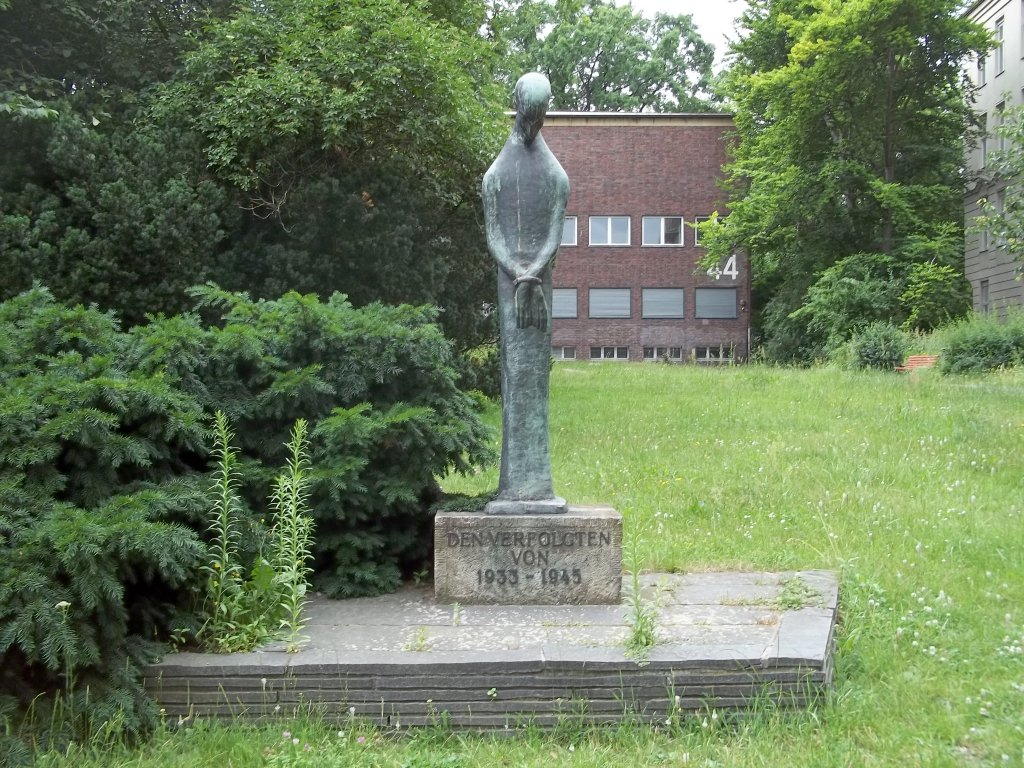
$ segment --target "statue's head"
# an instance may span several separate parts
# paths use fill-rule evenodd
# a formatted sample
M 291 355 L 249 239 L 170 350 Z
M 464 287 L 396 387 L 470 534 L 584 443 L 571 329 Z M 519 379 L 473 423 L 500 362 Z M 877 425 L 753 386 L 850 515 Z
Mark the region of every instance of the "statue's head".
M 551 94 L 551 88 L 548 80 L 543 74 L 532 72 L 523 75 L 517 82 L 514 91 L 514 101 L 516 112 L 516 126 L 528 144 L 533 141 L 543 124 Z

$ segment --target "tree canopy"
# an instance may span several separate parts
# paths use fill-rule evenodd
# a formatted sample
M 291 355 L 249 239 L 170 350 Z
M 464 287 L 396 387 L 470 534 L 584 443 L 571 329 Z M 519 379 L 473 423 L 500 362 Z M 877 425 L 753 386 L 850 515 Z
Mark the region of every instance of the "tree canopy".
M 503 104 L 494 81 L 492 48 L 478 33 L 485 19 L 483 0 L 369 0 L 359 3 L 295 0 L 240 4 L 227 0 L 12 0 L 0 9 L 0 34 L 9 44 L 0 50 L 0 120 L 9 150 L 0 160 L 0 264 L 12 278 L 2 294 L 9 297 L 37 280 L 51 285 L 58 298 L 116 309 L 129 324 L 143 321 L 147 313 L 173 313 L 187 305 L 186 287 L 211 279 L 258 297 L 274 298 L 291 289 L 327 296 L 341 290 L 357 305 L 376 301 L 438 304 L 445 329 L 467 347 L 494 333 L 483 309 L 494 293 L 479 215 L 478 180 L 503 138 Z
M 548 77 L 552 85 L 553 109 L 579 111 L 708 111 L 713 100 L 710 94 L 714 48 L 700 37 L 689 15 L 658 14 L 650 20 L 626 5 L 618 6 L 609 0 L 492 0 L 488 32 L 503 54 L 503 78 L 510 83 L 525 71 L 540 71 Z
M 727 96 L 735 107 L 738 143 L 727 173 L 732 188 L 728 220 L 709 227 L 706 240 L 713 260 L 738 247 L 749 250 L 769 356 L 786 359 L 811 359 L 846 339 L 857 327 L 878 319 L 905 323 L 909 318 L 935 317 L 936 307 L 916 308 L 916 303 L 945 302 L 938 314 L 955 315 L 970 307 L 962 275 L 962 191 L 963 137 L 974 119 L 965 97 L 968 86 L 961 72 L 961 61 L 989 45 L 984 29 L 962 16 L 956 0 L 751 0 L 741 19 L 744 32 L 733 48 L 734 64 L 724 80 Z M 929 279 L 923 279 L 922 264 L 933 265 Z M 933 294 L 923 289 L 942 276 Z

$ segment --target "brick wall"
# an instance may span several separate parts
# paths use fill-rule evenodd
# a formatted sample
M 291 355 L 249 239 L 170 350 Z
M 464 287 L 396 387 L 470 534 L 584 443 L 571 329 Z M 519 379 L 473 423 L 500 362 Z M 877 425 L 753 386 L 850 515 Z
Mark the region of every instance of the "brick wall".
M 682 216 L 688 226 L 699 216 L 725 212 L 722 193 L 717 185 L 726 156 L 726 137 L 733 124 L 725 115 L 639 115 L 550 113 L 541 133 L 569 176 L 571 187 L 567 216 L 577 216 L 577 245 L 560 248 L 553 279 L 555 288 L 577 288 L 577 318 L 554 320 L 553 346 L 575 347 L 577 359 L 589 359 L 591 346 L 628 346 L 630 360 L 643 360 L 643 346 L 681 347 L 684 360 L 698 347 L 734 347 L 737 358 L 746 358 L 750 310 L 750 277 L 745 255 L 737 254 L 736 275 L 721 275 L 717 280 L 695 266 L 704 253 L 695 243 L 695 231 L 684 225 L 682 245 L 642 246 L 642 217 L 647 216 Z M 641 310 L 642 288 L 683 288 L 685 317 L 678 319 L 643 319 Z M 589 288 L 630 288 L 631 316 L 627 319 L 589 318 Z M 736 288 L 737 317 L 733 319 L 697 319 L 695 293 L 696 288 Z M 630 246 L 589 246 L 589 218 L 593 215 L 630 217 Z

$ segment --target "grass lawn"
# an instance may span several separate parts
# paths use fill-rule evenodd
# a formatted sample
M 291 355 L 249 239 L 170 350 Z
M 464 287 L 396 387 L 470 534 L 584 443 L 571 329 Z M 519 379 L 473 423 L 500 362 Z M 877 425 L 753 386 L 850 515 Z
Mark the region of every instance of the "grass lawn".
M 608 364 L 557 364 L 552 375 L 551 429 L 555 490 L 573 503 L 608 503 L 623 513 L 627 532 L 637 534 L 644 568 L 659 571 L 830 568 L 841 574 L 841 610 L 835 694 L 811 711 L 787 714 L 767 711 L 739 723 L 697 719 L 654 729 L 636 724 L 599 732 L 566 727 L 552 733 L 527 732 L 511 739 L 430 732 L 399 739 L 352 724 L 288 723 L 277 729 L 203 726 L 159 732 L 143 749 L 87 747 L 40 758 L 39 765 L 112 766 L 546 766 L 668 765 L 719 766 L 1024 766 L 1024 371 L 974 378 L 942 377 L 932 370 L 910 375 L 751 367 L 717 368 Z M 481 492 L 496 487 L 496 470 L 445 482 L 450 491 Z

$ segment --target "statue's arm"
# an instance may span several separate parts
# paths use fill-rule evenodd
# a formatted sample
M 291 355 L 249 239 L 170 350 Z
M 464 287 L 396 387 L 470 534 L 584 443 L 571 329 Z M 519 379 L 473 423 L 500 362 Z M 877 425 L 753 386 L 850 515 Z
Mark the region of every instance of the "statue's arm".
M 549 264 L 555 255 L 562 239 L 565 214 L 569 193 L 569 185 L 567 177 L 562 171 L 556 183 L 552 185 L 551 210 L 551 216 L 546 239 L 537 256 L 530 265 L 525 274 L 532 276 L 538 276 Z
M 482 187 L 486 241 L 489 251 L 501 269 L 514 279 L 519 275 L 519 265 L 514 260 L 506 242 L 498 216 L 497 193 L 500 182 L 489 170 L 484 177 Z

